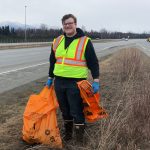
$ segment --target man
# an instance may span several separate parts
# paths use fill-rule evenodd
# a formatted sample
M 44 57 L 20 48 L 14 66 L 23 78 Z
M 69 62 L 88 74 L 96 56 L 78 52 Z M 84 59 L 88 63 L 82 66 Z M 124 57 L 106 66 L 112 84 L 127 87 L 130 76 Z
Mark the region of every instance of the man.
M 50 56 L 50 63 L 49 76 L 46 85 L 50 87 L 53 83 L 53 79 L 55 76 L 54 85 L 55 91 L 62 114 L 64 121 L 65 134 L 64 139 L 66 142 L 72 138 L 73 130 L 73 122 L 75 129 L 75 136 L 77 141 L 82 142 L 84 133 L 85 125 L 85 120 L 83 112 L 83 105 L 79 90 L 76 83 L 87 78 L 88 74 L 88 69 L 90 70 L 93 78 L 93 83 L 92 85 L 94 93 L 98 92 L 100 87 L 99 80 L 99 67 L 98 60 L 95 53 L 93 46 L 90 39 L 84 35 L 83 31 L 77 27 L 77 20 L 75 16 L 71 14 L 66 14 L 68 15 L 63 16 L 62 21 L 64 35 L 62 35 L 54 39 Z

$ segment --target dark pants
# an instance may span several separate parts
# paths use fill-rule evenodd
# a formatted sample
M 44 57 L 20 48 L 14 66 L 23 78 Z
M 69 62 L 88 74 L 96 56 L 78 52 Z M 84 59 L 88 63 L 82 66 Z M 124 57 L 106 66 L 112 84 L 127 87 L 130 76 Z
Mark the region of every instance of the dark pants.
M 55 90 L 59 105 L 64 120 L 74 120 L 74 123 L 77 124 L 84 124 L 85 120 L 83 112 L 83 106 L 82 99 L 80 95 L 80 92 L 77 86 L 77 84 L 75 80 L 63 79 L 55 78 L 54 83 Z

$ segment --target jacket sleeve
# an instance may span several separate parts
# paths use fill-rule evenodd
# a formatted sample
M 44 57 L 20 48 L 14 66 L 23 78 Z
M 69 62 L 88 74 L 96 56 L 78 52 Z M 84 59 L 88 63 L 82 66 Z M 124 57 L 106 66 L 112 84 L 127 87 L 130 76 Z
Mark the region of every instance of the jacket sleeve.
M 85 53 L 85 57 L 87 64 L 87 66 L 91 72 L 93 79 L 98 79 L 99 77 L 99 65 L 97 57 L 92 43 L 91 40 L 89 40 L 86 47 Z
M 51 49 L 51 53 L 49 59 L 50 63 L 49 72 L 49 77 L 53 78 L 54 76 L 53 72 L 54 68 L 54 66 L 56 62 L 55 54 L 52 48 Z

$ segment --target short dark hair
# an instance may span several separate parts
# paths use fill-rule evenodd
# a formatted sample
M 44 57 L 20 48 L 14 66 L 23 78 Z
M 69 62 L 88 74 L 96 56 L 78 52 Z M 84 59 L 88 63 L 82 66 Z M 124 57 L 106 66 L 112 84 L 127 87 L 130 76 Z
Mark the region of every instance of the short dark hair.
M 72 14 L 67 14 L 63 16 L 61 20 L 62 20 L 62 25 L 66 19 L 73 18 L 75 23 L 77 23 L 77 18 Z

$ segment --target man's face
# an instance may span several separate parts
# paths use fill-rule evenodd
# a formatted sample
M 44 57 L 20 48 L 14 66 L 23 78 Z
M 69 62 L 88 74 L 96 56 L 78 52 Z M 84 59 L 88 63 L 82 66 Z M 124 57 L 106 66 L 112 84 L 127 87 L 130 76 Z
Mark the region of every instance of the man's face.
M 65 35 L 71 36 L 75 34 L 76 32 L 76 23 L 75 23 L 73 18 L 70 18 L 66 19 L 63 23 L 63 31 L 67 34 Z

